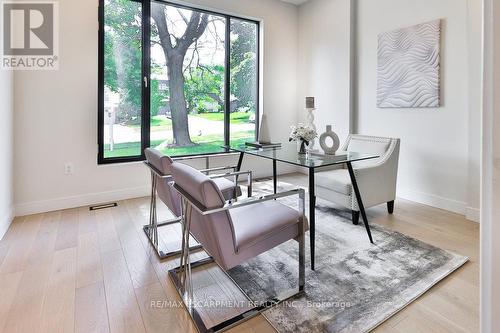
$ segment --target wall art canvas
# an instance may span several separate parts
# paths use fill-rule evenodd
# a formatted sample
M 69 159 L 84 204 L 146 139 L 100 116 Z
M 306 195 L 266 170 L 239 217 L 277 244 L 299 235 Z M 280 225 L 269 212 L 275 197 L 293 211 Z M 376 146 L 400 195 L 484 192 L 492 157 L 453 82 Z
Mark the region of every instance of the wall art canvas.
M 377 97 L 377 106 L 381 108 L 427 108 L 440 106 L 440 52 L 441 20 L 435 20 L 430 22 L 420 24 L 410 27 L 379 34 L 378 39 L 378 74 Z

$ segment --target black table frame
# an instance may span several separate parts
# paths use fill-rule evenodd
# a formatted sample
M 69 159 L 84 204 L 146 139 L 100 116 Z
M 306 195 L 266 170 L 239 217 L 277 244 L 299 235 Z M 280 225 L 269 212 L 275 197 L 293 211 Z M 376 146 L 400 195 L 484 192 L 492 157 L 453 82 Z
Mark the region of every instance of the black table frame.
M 311 262 L 311 269 L 315 271 L 315 209 L 316 205 L 315 184 L 315 170 L 322 167 L 308 167 L 309 179 L 309 226 L 310 240 Z M 357 181 L 355 173 L 353 169 L 351 160 L 344 162 L 347 166 L 351 181 L 356 197 L 358 205 L 369 239 L 372 244 L 374 243 L 371 232 L 368 220 Z M 273 166 L 273 183 L 274 193 L 277 194 L 277 160 L 272 158 Z M 236 169 L 240 172 L 245 152 L 240 151 L 240 155 Z

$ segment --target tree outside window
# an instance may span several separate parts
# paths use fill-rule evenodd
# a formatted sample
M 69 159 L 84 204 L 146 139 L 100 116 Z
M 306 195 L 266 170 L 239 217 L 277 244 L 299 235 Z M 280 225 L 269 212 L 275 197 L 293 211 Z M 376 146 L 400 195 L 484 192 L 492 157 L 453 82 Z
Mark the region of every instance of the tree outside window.
M 127 0 L 104 0 L 104 121 L 103 140 L 105 158 L 136 156 L 142 155 L 141 133 L 143 133 L 143 113 L 149 111 L 150 118 L 149 131 L 150 146 L 155 147 L 170 155 L 186 155 L 218 152 L 225 143 L 237 144 L 255 140 L 258 108 L 258 23 L 217 14 L 204 12 L 154 1 L 150 2 L 150 45 L 144 46 L 149 48 L 150 64 L 143 64 L 142 34 L 144 28 L 141 2 Z M 148 66 L 151 74 L 149 80 L 149 110 L 144 110 L 143 82 L 142 71 L 143 66 Z

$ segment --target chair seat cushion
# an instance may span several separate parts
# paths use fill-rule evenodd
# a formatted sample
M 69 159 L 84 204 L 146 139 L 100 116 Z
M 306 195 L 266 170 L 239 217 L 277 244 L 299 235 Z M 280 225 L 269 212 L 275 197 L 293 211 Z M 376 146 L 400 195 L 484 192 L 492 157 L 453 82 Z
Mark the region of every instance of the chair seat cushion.
M 237 250 L 254 245 L 259 242 L 264 241 L 278 232 L 299 222 L 300 214 L 298 211 L 291 208 L 276 201 L 267 201 L 262 203 L 241 207 L 230 211 L 235 240 L 235 245 Z
M 236 185 L 236 187 L 234 182 L 226 178 L 215 178 L 213 180 L 222 193 L 225 199 L 228 200 L 233 199 L 239 197 L 242 193 L 240 185 Z
M 316 185 L 348 196 L 352 194 L 352 185 L 348 170 L 344 169 L 333 170 L 320 172 L 315 173 L 315 179 Z

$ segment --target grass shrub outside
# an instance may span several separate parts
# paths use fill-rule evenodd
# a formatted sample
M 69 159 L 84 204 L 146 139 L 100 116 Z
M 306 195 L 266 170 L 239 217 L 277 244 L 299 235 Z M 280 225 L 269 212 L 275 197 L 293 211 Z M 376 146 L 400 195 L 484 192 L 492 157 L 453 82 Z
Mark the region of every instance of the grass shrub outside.
M 159 149 L 165 154 L 171 156 L 176 156 L 195 155 L 215 153 L 225 151 L 222 147 L 224 144 L 224 140 L 218 135 L 206 135 L 204 136 L 192 138 L 196 145 L 188 147 L 176 147 Z M 127 143 L 122 143 L 114 144 L 114 150 L 109 152 L 109 145 L 105 145 L 104 150 L 105 158 L 121 157 L 128 156 L 137 156 L 141 149 L 141 144 L 138 142 L 131 142 Z M 242 132 L 231 133 L 231 145 L 241 145 L 247 142 L 255 140 L 255 131 L 244 131 Z M 151 142 L 151 147 L 156 147 L 161 144 L 165 140 L 155 140 Z

